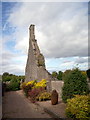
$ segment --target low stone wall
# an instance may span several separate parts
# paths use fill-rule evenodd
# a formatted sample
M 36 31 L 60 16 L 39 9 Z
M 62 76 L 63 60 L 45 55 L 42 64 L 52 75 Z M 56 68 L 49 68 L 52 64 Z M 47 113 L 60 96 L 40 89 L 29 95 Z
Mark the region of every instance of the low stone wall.
M 54 90 L 55 89 L 59 94 L 60 99 L 61 98 L 62 92 L 62 88 L 64 84 L 64 82 L 62 81 L 51 81 L 51 89 Z M 89 88 L 90 91 L 90 82 L 88 82 Z
M 55 89 L 58 93 L 60 98 L 61 98 L 62 90 L 62 89 L 64 82 L 62 81 L 51 81 L 51 87 L 53 91 Z

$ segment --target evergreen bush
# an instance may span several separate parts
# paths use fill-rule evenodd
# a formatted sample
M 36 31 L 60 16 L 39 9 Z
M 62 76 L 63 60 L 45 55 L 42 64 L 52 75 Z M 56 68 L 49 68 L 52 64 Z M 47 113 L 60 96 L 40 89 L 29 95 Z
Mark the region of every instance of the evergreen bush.
M 69 71 L 69 75 L 68 73 L 66 77 L 65 75 L 64 81 L 64 85 L 62 89 L 62 100 L 65 102 L 67 102 L 67 99 L 74 97 L 74 95 L 84 95 L 88 94 L 89 90 L 87 81 L 85 75 L 83 75 L 81 71 L 77 68 L 73 69 L 70 73 Z

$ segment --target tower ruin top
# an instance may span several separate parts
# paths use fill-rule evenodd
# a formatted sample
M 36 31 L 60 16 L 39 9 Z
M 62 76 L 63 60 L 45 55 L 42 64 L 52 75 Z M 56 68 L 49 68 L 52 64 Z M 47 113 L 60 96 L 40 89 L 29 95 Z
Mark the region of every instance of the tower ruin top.
M 31 24 L 29 28 L 29 31 L 30 39 L 33 40 L 35 39 L 35 25 Z

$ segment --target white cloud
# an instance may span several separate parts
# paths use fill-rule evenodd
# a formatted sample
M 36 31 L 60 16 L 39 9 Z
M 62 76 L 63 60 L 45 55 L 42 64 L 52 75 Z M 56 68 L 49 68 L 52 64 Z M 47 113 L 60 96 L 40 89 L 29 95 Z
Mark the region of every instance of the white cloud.
M 25 41 L 24 38 L 26 37 L 28 39 L 23 33 L 24 31 L 27 32 L 28 28 L 31 23 L 33 23 L 35 24 L 37 29 L 36 34 L 37 39 L 41 50 L 45 57 L 63 57 L 82 56 L 87 56 L 88 54 L 88 19 L 87 15 L 88 9 L 85 7 L 80 3 L 79 4 L 75 3 L 22 3 L 18 8 L 18 4 L 17 7 L 16 5 L 8 20 L 13 26 L 19 28 L 18 31 L 19 32 L 16 32 L 17 39 L 17 43 L 16 48 L 22 49 L 22 51 L 26 49 L 28 42 L 28 40 Z M 18 17 L 18 21 L 17 19 Z
M 0 75 L 1 74 L 4 72 L 8 72 L 14 74 L 24 74 L 26 62 L 27 56 L 24 55 L 19 53 L 14 53 L 10 51 L 4 49 L 4 51 L 2 51 L 2 56 L 1 54 L 2 58 L 0 60 L 0 64 L 2 71 L 0 71 Z
M 25 72 L 26 71 L 22 68 L 26 67 L 22 65 L 24 64 L 18 64 L 20 65 L 16 64 L 10 64 L 9 66 L 7 65 L 2 67 L 2 73 L 7 72 L 8 72 L 12 74 L 23 75 Z
M 75 62 L 78 64 L 87 63 L 88 63 L 88 57 L 80 57 L 78 58 L 77 58 Z
M 28 53 L 28 49 L 29 45 L 27 44 L 28 42 L 28 37 L 23 38 L 22 40 L 18 41 L 16 45 L 15 44 L 15 49 L 22 51 L 20 52 L 24 54 Z M 25 45 L 25 43 L 26 43 L 26 44 Z
M 12 58 L 6 58 L 6 61 L 4 58 L 3 66 L 4 64 L 3 70 L 4 72 L 4 69 L 10 71 L 15 71 L 15 73 L 21 73 L 25 69 L 26 59 L 26 57 L 24 61 L 24 56 L 27 56 L 27 54 L 29 43 L 29 34 L 28 29 L 30 24 L 35 24 L 36 28 L 35 32 L 36 34 L 36 38 L 42 53 L 44 54 L 45 58 L 58 58 L 73 57 L 77 56 L 82 57 L 84 57 L 88 55 L 88 18 L 87 14 L 88 10 L 88 7 L 85 7 L 83 3 L 17 3 L 12 10 L 9 17 L 7 21 L 11 27 L 15 29 L 15 32 L 10 36 L 4 36 L 4 44 L 6 44 L 7 40 L 10 41 L 14 40 L 16 44 L 15 43 L 14 50 L 16 51 L 20 51 L 20 52 L 17 56 L 14 52 L 10 57 Z M 59 68 L 63 70 L 70 68 L 71 68 L 77 63 L 85 63 L 86 59 L 87 58 L 78 58 L 75 63 L 72 61 L 64 63 L 64 62 L 59 65 L 61 66 L 57 67 L 47 66 L 47 69 L 51 71 L 50 69 L 55 70 L 59 70 Z M 7 51 L 5 56 L 9 56 L 9 54 Z M 21 64 L 18 63 L 19 60 L 22 60 Z M 16 64 L 14 64 L 14 60 L 16 60 Z M 10 66 L 6 65 L 7 62 Z M 5 28 L 7 27 L 6 25 Z
M 49 72 L 58 71 L 63 71 L 63 72 L 68 69 L 72 69 L 78 67 L 82 70 L 87 70 L 88 68 L 88 57 L 66 57 L 68 58 L 63 58 L 49 59 L 51 58 L 46 59 L 46 63 L 47 69 Z

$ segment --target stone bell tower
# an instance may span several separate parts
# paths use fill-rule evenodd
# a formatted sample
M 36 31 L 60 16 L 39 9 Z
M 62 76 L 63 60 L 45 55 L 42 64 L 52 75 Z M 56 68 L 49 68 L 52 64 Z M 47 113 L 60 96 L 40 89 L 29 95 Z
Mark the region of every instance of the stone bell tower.
M 45 60 L 43 54 L 41 53 L 37 43 L 37 40 L 35 38 L 35 25 L 32 25 L 31 23 L 29 30 L 29 44 L 28 55 L 26 67 L 25 72 L 25 81 L 28 81 L 35 80 L 35 79 L 39 81 L 43 79 L 46 79 L 50 85 L 50 82 L 52 78 L 50 73 L 46 70 L 45 65 Z

